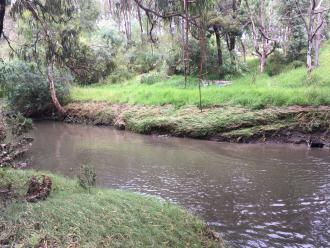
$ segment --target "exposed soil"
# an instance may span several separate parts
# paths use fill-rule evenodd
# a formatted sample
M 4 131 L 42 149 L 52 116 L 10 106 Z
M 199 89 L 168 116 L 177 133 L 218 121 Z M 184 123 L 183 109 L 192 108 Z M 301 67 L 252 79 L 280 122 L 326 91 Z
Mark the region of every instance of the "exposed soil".
M 222 107 L 204 109 L 202 112 L 197 108 L 192 106 L 176 109 L 172 106 L 151 106 L 119 104 L 112 105 L 104 102 L 75 102 L 65 106 L 69 116 L 65 121 L 71 123 L 83 123 L 95 125 L 113 126 L 119 129 L 124 129 L 143 134 L 152 134 L 213 140 L 221 142 L 250 143 L 305 143 L 309 138 L 313 141 L 321 142 L 330 147 L 330 106 L 311 107 L 293 106 L 282 108 L 270 108 L 259 110 L 254 110 L 236 107 L 230 107 L 226 106 Z

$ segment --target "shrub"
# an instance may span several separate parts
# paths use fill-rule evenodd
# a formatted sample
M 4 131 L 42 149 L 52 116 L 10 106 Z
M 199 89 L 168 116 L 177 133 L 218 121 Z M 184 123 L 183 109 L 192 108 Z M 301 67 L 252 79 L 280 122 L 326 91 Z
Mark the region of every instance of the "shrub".
M 142 84 L 146 84 L 151 85 L 155 83 L 161 79 L 156 75 L 158 74 L 152 73 L 147 73 L 149 74 L 145 74 L 141 75 L 140 83 Z
M 85 85 L 90 84 L 97 83 L 103 79 L 111 73 L 114 69 L 115 65 L 112 59 L 112 54 L 106 49 L 102 48 L 98 48 L 92 49 L 86 46 L 81 47 L 74 55 L 69 62 L 70 66 L 69 66 L 77 82 Z
M 146 74 L 142 74 L 140 79 L 140 83 L 142 84 L 146 84 L 151 85 L 155 83 L 159 82 L 165 79 L 166 79 L 167 76 L 165 72 L 166 71 L 160 70 L 156 72 L 151 72 Z
M 121 67 L 117 67 L 116 70 L 107 77 L 106 81 L 112 83 L 112 84 L 124 82 L 125 81 L 132 78 L 133 74 L 123 66 L 124 67 L 119 66 Z
M 135 71 L 139 73 L 147 73 L 152 70 L 156 69 L 158 65 L 162 59 L 161 54 L 156 51 L 144 51 L 139 47 L 135 47 L 131 52 L 130 57 L 130 61 L 133 65 L 134 72 Z
M 284 71 L 287 66 L 287 62 L 285 57 L 282 53 L 278 52 L 274 52 L 269 58 L 266 65 L 265 72 L 270 76 L 274 76 L 279 74 Z
M 2 73 L 1 85 L 4 85 L 6 95 L 13 110 L 20 112 L 27 117 L 35 117 L 50 113 L 54 109 L 49 92 L 47 78 L 46 80 L 46 75 L 42 75 L 40 71 L 37 68 L 35 64 L 31 64 L 20 61 L 12 61 L 12 62 L 0 65 Z M 69 99 L 69 92 L 66 81 L 71 79 L 69 76 L 55 76 L 55 81 L 57 96 L 61 104 L 67 103 Z
M 129 62 L 127 57 L 122 54 L 117 54 L 114 60 L 115 62 L 114 66 L 114 70 L 107 76 L 107 80 L 105 81 L 112 83 L 120 83 L 132 78 L 133 77 L 133 73 L 131 71 L 129 67 Z
M 7 115 L 6 121 L 8 124 L 11 130 L 11 133 L 16 136 L 20 136 L 29 131 L 33 129 L 33 123 L 31 119 L 27 118 L 26 118 L 19 112 L 8 112 Z
M 294 69 L 301 67 L 304 67 L 305 65 L 305 63 L 304 62 L 299 60 L 296 60 L 292 62 L 291 61 L 290 66 L 293 70 Z
M 82 188 L 87 190 L 90 192 L 91 187 L 94 187 L 96 184 L 96 174 L 95 169 L 91 166 L 87 166 L 85 165 L 81 167 L 80 175 L 79 173 L 78 178 L 78 180 L 79 184 Z

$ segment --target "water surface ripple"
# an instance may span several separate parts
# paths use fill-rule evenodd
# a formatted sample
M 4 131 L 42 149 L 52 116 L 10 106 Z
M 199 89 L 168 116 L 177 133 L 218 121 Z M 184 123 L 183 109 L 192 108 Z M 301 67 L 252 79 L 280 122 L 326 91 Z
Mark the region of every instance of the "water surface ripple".
M 330 247 L 330 150 L 309 150 L 304 146 L 282 145 L 252 145 L 220 144 L 214 142 L 140 135 L 115 130 L 108 128 L 81 126 L 50 122 L 36 122 L 33 134 L 36 139 L 30 152 L 31 158 L 35 167 L 44 170 L 48 170 L 71 176 L 75 175 L 82 164 L 93 165 L 97 171 L 99 185 L 136 191 L 162 197 L 182 205 L 203 218 L 214 228 L 221 232 L 229 247 Z

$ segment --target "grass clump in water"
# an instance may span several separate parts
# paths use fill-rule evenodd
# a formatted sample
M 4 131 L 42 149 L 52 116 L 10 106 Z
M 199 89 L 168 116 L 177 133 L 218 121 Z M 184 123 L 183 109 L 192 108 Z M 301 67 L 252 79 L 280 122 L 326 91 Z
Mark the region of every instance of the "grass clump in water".
M 93 188 L 90 193 L 78 186 L 78 182 L 53 175 L 49 175 L 53 181 L 53 189 L 48 199 L 34 204 L 28 203 L 18 198 L 0 210 L 0 225 L 1 229 L 0 240 L 1 245 L 33 247 L 43 242 L 56 244 L 60 247 L 220 247 L 219 243 L 206 237 L 204 223 L 181 208 L 167 202 L 151 197 L 138 195 L 134 193 L 105 189 Z M 39 173 L 32 171 L 6 170 L 0 169 L 0 181 L 12 182 L 12 188 L 18 196 L 24 195 L 28 178 Z

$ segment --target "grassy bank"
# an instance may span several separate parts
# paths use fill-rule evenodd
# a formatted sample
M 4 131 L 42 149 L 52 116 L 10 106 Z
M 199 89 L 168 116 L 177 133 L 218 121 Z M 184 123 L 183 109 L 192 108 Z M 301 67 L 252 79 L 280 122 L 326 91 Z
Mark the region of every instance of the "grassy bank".
M 97 125 L 112 125 L 124 129 L 143 134 L 166 134 L 179 137 L 187 137 L 203 139 L 212 139 L 220 141 L 241 142 L 259 142 L 274 141 L 298 143 L 303 142 L 307 139 L 310 134 L 318 136 L 328 142 L 330 141 L 329 133 L 330 127 L 330 107 L 307 107 L 293 106 L 285 108 L 270 108 L 259 110 L 255 110 L 239 107 L 221 107 L 204 109 L 202 113 L 196 106 L 189 106 L 176 108 L 171 105 L 163 106 L 119 105 L 105 103 L 90 102 L 80 103 L 72 103 L 66 106 L 68 112 L 70 117 L 67 121 L 72 122 L 85 123 Z
M 307 106 L 330 105 L 330 79 L 329 75 L 330 67 L 330 45 L 326 44 L 322 50 L 320 61 L 321 66 L 314 71 L 311 80 L 306 81 L 306 69 L 302 67 L 300 68 L 288 70 L 276 76 L 270 77 L 265 73 L 256 75 L 256 81 L 252 80 L 255 76 L 257 68 L 257 62 L 255 59 L 248 62 L 249 72 L 237 78 L 234 78 L 231 85 L 221 88 L 214 86 L 203 88 L 202 91 L 203 105 L 207 107 L 223 105 L 238 106 L 257 109 L 273 106 L 287 106 L 296 105 Z M 174 76 L 167 80 L 161 80 L 151 85 L 141 84 L 138 77 L 121 84 L 106 84 L 72 88 L 72 96 L 74 101 L 103 101 L 114 104 L 116 103 L 154 105 L 163 105 L 170 104 L 178 107 L 186 105 L 193 105 L 197 106 L 199 103 L 199 96 L 196 78 L 190 78 L 188 88 L 183 89 L 184 81 L 183 76 Z
M 202 113 L 196 108 L 199 104 L 198 83 L 197 78 L 190 78 L 188 86 L 185 90 L 183 76 L 174 76 L 167 80 L 161 80 L 151 85 L 141 84 L 138 77 L 121 84 L 103 84 L 84 87 L 72 87 L 73 102 L 66 107 L 70 116 L 69 122 L 86 122 L 98 125 L 112 125 L 142 134 L 167 134 L 172 136 L 211 139 L 234 142 L 259 142 L 271 141 L 301 143 L 306 141 L 311 135 L 328 143 L 330 142 L 329 132 L 330 128 L 330 79 L 329 75 L 330 67 L 330 44 L 324 44 L 320 59 L 321 66 L 313 71 L 311 78 L 307 81 L 306 68 L 287 69 L 279 75 L 271 77 L 265 73 L 256 75 L 258 61 L 253 59 L 248 62 L 249 72 L 233 80 L 231 84 L 221 88 L 214 86 L 201 88 L 204 108 Z
M 32 204 L 19 199 L 26 193 L 28 178 L 35 174 L 41 175 L 33 171 L 21 171 L 0 169 L 0 187 L 9 182 L 13 183 L 12 187 L 17 199 L 12 201 L 7 207 L 0 209 L 0 246 L 9 245 L 8 247 L 34 247 L 44 239 L 49 243 L 55 243 L 60 247 L 220 247 L 219 243 L 206 237 L 206 228 L 202 221 L 189 214 L 184 210 L 167 202 L 158 200 L 154 198 L 117 190 L 101 189 L 94 189 L 89 193 L 80 188 L 76 181 L 70 180 L 54 175 L 49 175 L 53 181 L 53 189 L 49 198 L 45 201 Z

